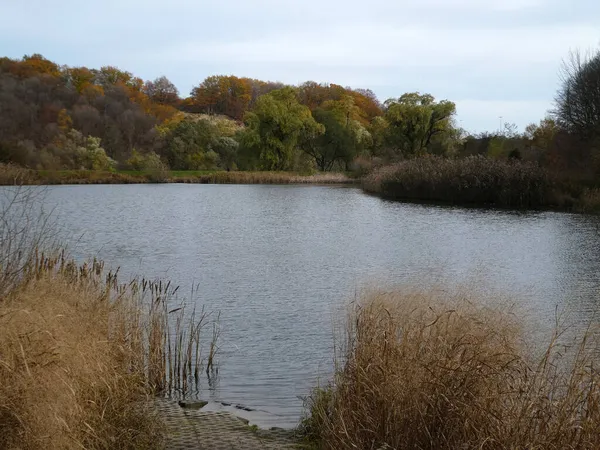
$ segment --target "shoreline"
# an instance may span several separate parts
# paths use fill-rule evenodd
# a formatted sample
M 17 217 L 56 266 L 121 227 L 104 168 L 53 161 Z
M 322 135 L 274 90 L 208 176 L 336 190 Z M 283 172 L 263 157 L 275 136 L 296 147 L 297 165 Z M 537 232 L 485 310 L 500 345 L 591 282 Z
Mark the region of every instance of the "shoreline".
M 558 212 L 576 214 L 597 214 L 600 210 L 596 205 L 595 192 L 590 191 L 592 201 L 588 203 L 585 198 L 555 204 L 551 203 L 533 206 L 511 206 L 494 203 L 482 203 L 466 201 L 454 201 L 425 197 L 421 198 L 411 195 L 403 196 L 399 193 L 373 189 L 368 184 L 368 180 L 363 177 L 352 177 L 344 173 L 335 172 L 327 173 L 303 174 L 290 172 L 256 171 L 175 171 L 159 174 L 151 172 L 133 171 L 124 171 L 110 172 L 83 170 L 71 170 L 51 171 L 14 168 L 0 172 L 0 186 L 24 185 L 31 186 L 86 185 L 170 184 L 228 184 L 251 185 L 255 184 L 274 185 L 295 185 L 350 186 L 359 188 L 366 194 L 387 201 L 418 205 L 521 212 Z
M 247 184 L 354 184 L 359 185 L 361 180 L 350 177 L 343 173 L 330 173 L 302 174 L 289 172 L 251 171 L 253 172 L 233 171 L 229 172 L 225 171 L 198 171 L 163 173 L 125 171 L 119 172 L 102 172 L 82 170 L 47 171 L 38 171 L 23 169 L 16 169 L 14 173 L 5 173 L 0 176 L 0 185 L 4 186 L 17 185 L 75 185 L 98 184 Z

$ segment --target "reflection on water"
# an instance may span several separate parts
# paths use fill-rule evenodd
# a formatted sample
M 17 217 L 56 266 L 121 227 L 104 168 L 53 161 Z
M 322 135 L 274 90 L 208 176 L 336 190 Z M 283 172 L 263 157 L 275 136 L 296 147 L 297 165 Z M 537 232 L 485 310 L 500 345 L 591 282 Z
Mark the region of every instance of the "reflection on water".
M 111 266 L 120 266 L 123 274 L 167 277 L 187 289 L 197 282 L 199 298 L 209 310 L 220 310 L 222 329 L 218 382 L 204 385 L 203 398 L 240 404 L 271 414 L 262 416 L 262 425 L 294 426 L 302 412 L 299 396 L 305 396 L 320 376 L 326 378 L 332 363 L 333 328 L 342 315 L 342 307 L 366 286 L 390 286 L 395 284 L 469 286 L 496 291 L 520 304 L 533 330 L 546 330 L 552 325 L 556 306 L 567 311 L 574 322 L 584 323 L 598 307 L 597 289 L 600 284 L 599 221 L 593 217 L 549 212 L 525 213 L 413 205 L 390 202 L 366 195 L 354 188 L 307 186 L 213 185 L 107 185 L 99 186 L 59 186 L 50 188 L 47 201 L 55 207 L 61 223 L 68 231 L 73 252 L 81 258 L 97 255 Z

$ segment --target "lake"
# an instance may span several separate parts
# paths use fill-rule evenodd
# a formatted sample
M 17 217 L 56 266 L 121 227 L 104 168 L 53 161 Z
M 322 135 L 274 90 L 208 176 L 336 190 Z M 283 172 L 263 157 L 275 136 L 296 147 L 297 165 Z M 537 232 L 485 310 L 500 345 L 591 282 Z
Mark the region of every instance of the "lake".
M 325 382 L 332 366 L 334 328 L 344 318 L 344 307 L 366 288 L 402 286 L 470 286 L 508 298 L 521 306 L 533 330 L 546 330 L 552 325 L 556 308 L 566 311 L 574 323 L 585 323 L 597 308 L 600 279 L 600 219 L 590 216 L 548 212 L 516 212 L 395 203 L 366 195 L 358 188 L 329 186 L 218 185 L 98 185 L 49 187 L 45 202 L 53 208 L 72 252 L 79 259 L 96 256 L 112 267 L 120 266 L 123 276 L 165 277 L 182 286 L 184 294 L 197 284 L 197 301 L 209 310 L 221 312 L 221 333 L 218 382 L 203 385 L 202 398 L 245 405 L 260 412 L 255 421 L 261 426 L 296 426 L 302 411 L 302 397 L 319 381 Z

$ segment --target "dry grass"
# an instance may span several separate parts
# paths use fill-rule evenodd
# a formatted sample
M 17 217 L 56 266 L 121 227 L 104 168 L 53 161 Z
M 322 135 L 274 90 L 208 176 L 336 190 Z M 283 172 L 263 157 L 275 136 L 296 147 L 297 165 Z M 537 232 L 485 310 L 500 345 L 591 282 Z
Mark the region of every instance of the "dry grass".
M 71 170 L 51 171 L 45 170 L 31 171 L 10 165 L 0 165 L 0 185 L 24 184 L 29 185 L 86 184 L 129 184 L 152 183 L 187 183 L 210 184 L 343 184 L 356 182 L 342 173 L 320 173 L 312 175 L 301 175 L 289 172 L 270 172 L 266 171 L 254 172 L 232 171 L 216 171 L 205 173 L 201 173 L 197 171 L 179 171 L 171 173 L 167 170 L 114 172 L 85 170 Z
M 223 184 L 343 184 L 355 182 L 343 173 L 321 173 L 313 175 L 300 175 L 284 172 L 244 172 L 240 171 L 230 172 L 221 171 L 212 173 L 189 177 L 176 177 L 171 180 L 175 182 L 190 183 Z
M 10 164 L 0 163 L 0 185 L 13 185 L 32 184 L 35 179 L 33 172 L 27 169 L 18 166 L 14 164 Z
M 63 170 L 59 171 L 41 170 L 36 172 L 36 178 L 27 184 L 61 185 L 62 184 L 125 184 L 148 183 L 155 182 L 151 173 L 141 173 L 134 175 L 127 173 L 87 170 Z
M 554 337 L 541 358 L 532 358 L 522 345 L 518 320 L 508 311 L 477 305 L 460 296 L 450 299 L 428 294 L 403 295 L 398 293 L 381 293 L 372 295 L 353 311 L 349 322 L 348 343 L 332 384 L 326 389 L 317 389 L 308 401 L 309 415 L 304 422 L 304 431 L 318 448 L 334 449 L 597 449 L 600 432 L 600 378 L 596 362 L 599 346 L 591 331 L 570 350 L 559 344 L 559 335 Z
M 53 249 L 56 245 L 56 225 L 52 216 L 44 207 L 44 201 L 46 197 L 46 190 L 42 187 L 11 186 L 1 189 L 0 196 L 0 298 L 6 295 L 20 283 L 23 272 L 33 261 L 36 256 L 36 249 L 40 248 Z
M 21 282 L 0 300 L 0 443 L 1 449 L 154 449 L 161 448 L 163 426 L 153 412 L 150 400 L 152 395 L 166 391 L 184 394 L 189 390 L 202 365 L 200 353 L 200 332 L 207 319 L 207 314 L 184 316 L 183 306 L 173 305 L 175 289 L 164 283 L 141 280 L 119 285 L 115 273 L 105 274 L 101 263 L 95 261 L 80 267 L 61 256 L 56 258 L 38 257 L 22 271 Z
M 390 166 L 385 166 L 374 171 L 363 180 L 363 187 L 368 192 L 375 193 L 389 198 L 424 201 L 436 201 L 460 204 L 493 205 L 503 207 L 534 208 L 548 205 L 553 193 L 553 182 L 544 170 L 531 163 L 515 161 L 491 159 L 479 156 L 456 159 L 429 156 L 402 161 Z

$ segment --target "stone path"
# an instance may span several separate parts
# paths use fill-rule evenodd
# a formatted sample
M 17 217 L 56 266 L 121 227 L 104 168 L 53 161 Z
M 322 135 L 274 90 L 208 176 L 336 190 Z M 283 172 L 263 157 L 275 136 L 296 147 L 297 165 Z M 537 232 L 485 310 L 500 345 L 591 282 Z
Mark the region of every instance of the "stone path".
M 293 432 L 286 430 L 259 430 L 254 427 L 250 427 L 245 421 L 230 413 L 222 411 L 214 412 L 206 412 L 198 409 L 182 408 L 176 401 L 162 400 L 156 400 L 156 407 L 167 426 L 166 450 L 210 449 L 215 450 L 294 449 L 299 448 L 293 437 Z

